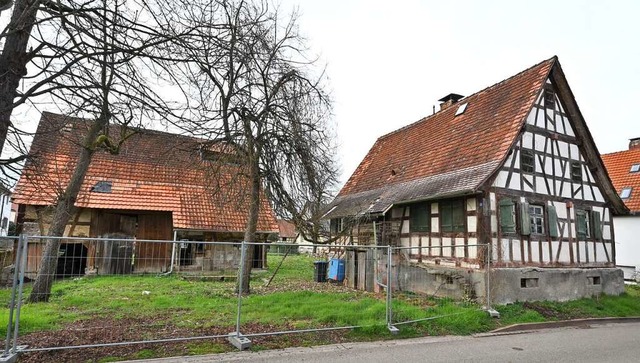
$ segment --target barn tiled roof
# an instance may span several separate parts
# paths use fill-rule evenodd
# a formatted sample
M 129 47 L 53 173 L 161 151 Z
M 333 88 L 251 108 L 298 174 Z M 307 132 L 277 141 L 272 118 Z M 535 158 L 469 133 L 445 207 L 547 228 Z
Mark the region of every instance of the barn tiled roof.
M 293 238 L 297 237 L 297 234 L 295 226 L 292 222 L 282 219 L 278 219 L 277 221 L 279 229 L 279 236 L 282 238 Z
M 501 82 L 465 98 L 434 114 L 379 138 L 342 189 L 337 197 L 330 205 L 326 218 L 349 216 L 366 213 L 382 213 L 396 203 L 445 197 L 474 192 L 502 163 L 520 130 L 531 107 L 557 59 L 553 57 Z M 459 105 L 468 104 L 462 114 L 456 115 Z
M 640 171 L 636 172 L 630 172 L 632 165 L 640 164 L 640 147 L 636 147 L 628 150 L 601 155 L 607 170 L 617 192 L 620 193 L 623 188 L 632 188 L 630 198 L 622 200 L 632 213 L 640 213 Z
M 102 151 L 95 152 L 76 202 L 77 207 L 106 209 L 157 211 L 172 211 L 174 228 L 232 232 L 244 232 L 248 212 L 247 181 L 239 166 L 228 163 L 202 161 L 200 151 L 204 141 L 195 138 L 149 130 L 136 130 L 137 132 L 123 143 L 119 153 L 115 155 Z M 72 118 L 44 112 L 29 153 L 35 157 L 27 163 L 14 193 L 14 202 L 31 205 L 51 205 L 68 182 L 80 150 L 80 141 L 88 123 L 84 119 Z M 268 200 L 263 194 L 259 217 L 258 230 L 271 232 L 279 230 Z M 110 183 L 110 192 L 94 191 L 99 182 Z M 120 128 L 111 127 L 110 133 L 120 133 Z

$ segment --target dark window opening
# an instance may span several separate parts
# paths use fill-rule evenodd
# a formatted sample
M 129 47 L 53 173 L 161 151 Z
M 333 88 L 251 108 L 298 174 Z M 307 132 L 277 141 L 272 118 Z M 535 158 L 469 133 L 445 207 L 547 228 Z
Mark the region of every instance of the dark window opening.
M 555 110 L 555 94 L 553 90 L 547 89 L 545 89 L 544 94 L 545 109 Z
M 539 286 L 539 279 L 537 278 L 521 278 L 521 285 L 520 283 L 521 288 L 535 288 Z
M 105 193 L 111 193 L 112 191 L 112 182 L 110 181 L 98 181 L 91 189 L 92 192 Z
M 535 169 L 535 165 L 534 154 L 533 150 L 525 149 L 521 149 L 520 160 L 520 168 L 522 172 L 527 173 L 533 173 Z
M 330 231 L 333 236 L 337 235 L 341 233 L 343 228 L 343 222 L 342 218 L 335 218 L 330 220 Z
M 572 161 L 571 164 L 571 180 L 574 182 L 578 182 L 578 183 L 582 182 L 582 165 L 580 162 L 576 161 Z
M 430 204 L 425 202 L 422 203 L 412 204 L 409 209 L 410 215 L 410 219 L 409 224 L 410 232 L 430 232 Z
M 445 201 L 440 203 L 440 210 L 441 232 L 465 232 L 465 217 L 464 202 L 461 198 L 457 200 Z
M 601 277 L 599 276 L 591 276 L 593 277 L 588 277 L 588 283 L 591 285 L 601 285 Z

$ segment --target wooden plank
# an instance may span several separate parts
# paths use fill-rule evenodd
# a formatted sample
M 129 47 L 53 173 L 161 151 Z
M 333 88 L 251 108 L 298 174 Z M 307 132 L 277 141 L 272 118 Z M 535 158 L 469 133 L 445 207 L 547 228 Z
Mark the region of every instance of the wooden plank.
M 366 258 L 365 266 L 366 265 L 365 289 L 370 292 L 374 292 L 375 288 L 375 271 L 374 250 L 368 248 L 365 254 Z
M 361 290 L 365 290 L 366 286 L 366 271 L 367 273 L 366 266 L 366 256 L 367 258 L 366 252 L 356 252 L 357 256 L 357 280 L 356 278 L 357 284 L 357 289 Z

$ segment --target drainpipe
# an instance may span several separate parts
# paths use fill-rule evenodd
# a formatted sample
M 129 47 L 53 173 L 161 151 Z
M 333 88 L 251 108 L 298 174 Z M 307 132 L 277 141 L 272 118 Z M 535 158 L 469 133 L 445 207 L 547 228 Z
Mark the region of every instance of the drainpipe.
M 173 240 L 174 242 L 172 247 L 172 251 L 170 263 L 170 270 L 162 274 L 162 276 L 166 276 L 171 274 L 173 273 L 173 269 L 176 251 L 176 242 L 175 242 L 177 239 L 177 230 L 174 230 Z

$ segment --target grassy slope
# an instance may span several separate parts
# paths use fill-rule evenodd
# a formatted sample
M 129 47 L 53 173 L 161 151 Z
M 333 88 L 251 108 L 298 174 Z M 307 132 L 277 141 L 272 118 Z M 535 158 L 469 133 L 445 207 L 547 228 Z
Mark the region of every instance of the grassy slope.
M 21 335 L 41 331 L 55 331 L 70 323 L 102 318 L 119 319 L 153 320 L 155 324 L 167 324 L 190 329 L 216 326 L 234 328 L 237 302 L 234 292 L 235 282 L 188 281 L 176 276 L 160 277 L 150 276 L 135 276 L 82 278 L 55 282 L 51 302 L 24 305 L 21 314 Z M 242 310 L 242 324 L 256 324 L 272 331 L 280 330 L 359 325 L 365 327 L 348 333 L 352 340 L 385 339 L 390 337 L 385 325 L 385 295 L 350 290 L 336 285 L 312 283 L 313 259 L 306 256 L 289 256 L 268 288 L 264 286 L 282 257 L 269 255 L 269 272 L 255 275 L 252 282 L 253 294 L 243 299 Z M 620 316 L 640 316 L 640 287 L 628 287 L 626 293 L 617 297 L 605 296 L 562 303 L 543 302 L 537 303 L 519 303 L 498 307 L 502 317 L 498 320 L 492 319 L 475 304 L 413 295 L 395 295 L 393 301 L 394 321 L 433 318 L 417 324 L 400 325 L 402 336 L 458 334 L 462 335 L 488 331 L 500 326 L 516 323 L 591 317 Z M 220 351 L 219 345 L 210 345 L 208 349 L 194 342 L 193 353 Z M 4 337 L 8 317 L 6 313 L 0 316 L 0 334 Z M 7 306 L 10 290 L 0 290 L 0 303 Z

